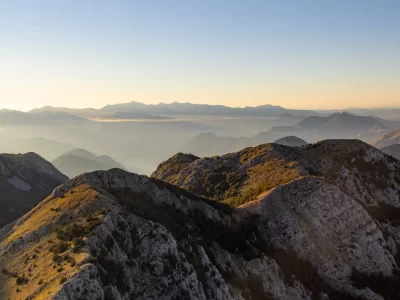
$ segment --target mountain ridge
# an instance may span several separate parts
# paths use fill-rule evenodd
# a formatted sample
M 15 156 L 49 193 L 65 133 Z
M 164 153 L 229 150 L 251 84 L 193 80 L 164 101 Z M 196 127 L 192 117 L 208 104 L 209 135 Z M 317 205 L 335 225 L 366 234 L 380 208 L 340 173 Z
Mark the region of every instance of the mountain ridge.
M 0 276 L 3 284 L 0 288 L 0 296 L 64 299 L 95 299 L 107 297 L 111 299 L 237 299 L 308 300 L 319 299 L 332 300 L 353 299 L 394 300 L 399 292 L 400 239 L 396 233 L 400 218 L 399 183 L 395 180 L 400 173 L 400 161 L 392 159 L 378 150 L 360 141 L 345 141 L 329 140 L 302 149 L 272 144 L 243 150 L 237 158 L 246 153 L 253 155 L 240 164 L 258 166 L 273 157 L 300 162 L 291 166 L 304 172 L 300 176 L 259 193 L 248 202 L 235 208 L 200 196 L 157 179 L 133 174 L 117 169 L 83 174 L 57 187 L 50 196 L 16 223 L 0 230 L 0 265 L 5 271 Z M 232 154 L 211 160 L 180 153 L 174 156 L 180 163 L 202 167 L 205 161 L 212 162 L 218 168 L 219 162 L 236 156 Z M 381 180 L 373 182 L 358 171 L 369 168 L 374 177 L 380 169 Z M 307 170 L 304 166 L 312 157 L 315 170 Z M 176 169 L 179 174 L 188 167 Z

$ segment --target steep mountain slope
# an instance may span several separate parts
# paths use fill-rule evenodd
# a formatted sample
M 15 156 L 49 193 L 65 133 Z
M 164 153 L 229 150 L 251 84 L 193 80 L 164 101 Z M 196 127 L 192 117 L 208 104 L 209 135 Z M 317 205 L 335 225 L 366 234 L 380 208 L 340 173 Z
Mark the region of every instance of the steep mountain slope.
M 273 143 L 283 145 L 285 146 L 298 147 L 307 145 L 307 142 L 302 139 L 299 138 L 294 136 L 287 136 L 274 141 Z
M 400 143 L 400 129 L 396 129 L 396 130 L 389 132 L 390 133 L 383 134 L 378 137 L 371 142 L 372 145 L 378 148 L 382 148 L 388 146 Z
M 308 148 L 292 148 L 274 144 L 246 149 L 239 153 L 212 159 L 199 159 L 189 155 L 179 154 L 168 163 L 176 166 L 179 181 L 187 174 L 184 184 L 190 186 L 195 174 L 221 168 L 219 164 L 229 164 L 238 171 L 252 168 L 254 175 L 249 175 L 245 185 L 251 185 L 250 179 L 269 185 L 272 173 L 292 170 L 293 180 L 256 195 L 243 205 L 235 209 L 218 202 L 205 199 L 162 181 L 132 174 L 120 170 L 100 171 L 79 176 L 55 189 L 53 193 L 13 226 L 9 226 L 0 231 L 0 267 L 4 269 L 0 277 L 0 298 L 19 299 L 190 299 L 310 299 L 340 300 L 345 299 L 396 299 L 400 292 L 399 263 L 400 237 L 398 233 L 400 217 L 399 185 L 400 162 L 359 141 L 326 141 Z M 161 172 L 168 172 L 167 164 L 163 164 Z M 270 170 L 265 164 L 279 165 Z
M 0 204 L 1 208 L 0 217 L 0 227 L 12 222 L 33 208 L 37 203 L 43 199 L 57 186 L 65 182 L 68 178 L 62 174 L 53 166 L 35 153 L 29 153 L 21 155 L 0 154 Z
M 381 151 L 398 159 L 400 159 L 400 144 L 392 144 L 394 145 L 387 146 L 382 148 Z
M 98 170 L 106 170 L 116 168 L 124 169 L 124 167 L 110 157 L 106 155 L 101 156 L 97 156 L 89 151 L 82 149 L 75 149 L 68 152 L 54 160 L 53 163 L 59 170 L 71 178 L 86 172 L 90 172 Z

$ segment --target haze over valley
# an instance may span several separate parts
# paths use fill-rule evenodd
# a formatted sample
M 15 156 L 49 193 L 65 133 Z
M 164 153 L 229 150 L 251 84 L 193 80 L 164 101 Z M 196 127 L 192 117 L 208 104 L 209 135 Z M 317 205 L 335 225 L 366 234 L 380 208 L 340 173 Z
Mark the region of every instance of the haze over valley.
M 383 111 L 392 111 L 389 108 L 385 110 L 359 110 L 357 115 L 344 111 L 328 113 L 322 111 L 294 110 L 268 105 L 252 108 L 232 108 L 223 106 L 184 104 L 177 103 L 158 105 L 146 105 L 135 102 L 124 104 L 110 105 L 98 110 L 94 109 L 74 109 L 46 107 L 24 112 L 4 110 L 0 112 L 0 132 L 3 142 L 0 148 L 1 153 L 22 153 L 34 151 L 49 161 L 53 161 L 74 148 L 81 148 L 100 156 L 109 155 L 130 171 L 141 174 L 150 175 L 159 163 L 178 152 L 187 152 L 202 156 L 220 155 L 260 144 L 273 142 L 283 137 L 293 135 L 310 143 L 329 138 L 355 138 L 369 142 L 400 127 L 400 118 L 384 119 L 370 114 L 376 112 L 381 116 Z
M 147 1 L 129 0 L 105 1 L 83 1 L 19 0 L 0 3 L 0 300 L 400 300 L 400 1 L 390 0 L 281 1 L 237 0 L 200 1 L 178 0 Z

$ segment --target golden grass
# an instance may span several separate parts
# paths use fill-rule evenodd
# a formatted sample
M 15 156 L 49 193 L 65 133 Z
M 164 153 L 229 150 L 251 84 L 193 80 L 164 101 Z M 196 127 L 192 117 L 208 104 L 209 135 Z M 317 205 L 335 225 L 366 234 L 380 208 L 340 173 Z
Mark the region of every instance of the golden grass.
M 80 207 L 90 203 L 95 200 L 95 199 L 98 194 L 94 189 L 90 189 L 88 185 L 82 185 L 68 193 L 62 198 L 58 198 L 52 199 L 48 198 L 41 202 L 33 212 L 29 213 L 31 215 L 20 225 L 15 227 L 12 234 L 2 243 L 6 244 L 15 240 L 25 235 L 35 231 L 42 227 L 54 222 L 62 213 L 67 213 L 74 214 Z
M 88 209 L 85 214 L 77 212 L 94 203 L 101 195 L 88 185 L 81 185 L 63 196 L 55 199 L 47 198 L 33 210 L 25 216 L 25 220 L 18 226 L 14 227 L 13 232 L 0 245 L 3 250 L 0 254 L 0 299 L 23 299 L 33 295 L 35 299 L 50 299 L 59 291 L 63 278 L 69 278 L 75 276 L 81 267 L 81 262 L 89 255 L 82 250 L 74 251 L 73 241 L 60 241 L 54 230 L 58 225 L 65 226 L 73 223 L 86 224 L 89 229 L 93 222 L 88 220 L 87 216 L 92 216 L 91 220 L 98 220 L 102 219 L 101 204 L 93 209 Z M 47 233 L 25 246 L 20 239 L 44 227 L 49 225 L 51 234 Z M 54 246 L 62 242 L 67 245 L 65 252 L 55 254 Z M 60 221 L 60 217 L 68 215 L 74 218 L 68 222 Z M 54 257 L 63 258 L 58 260 Z M 12 242 L 16 242 L 13 247 Z

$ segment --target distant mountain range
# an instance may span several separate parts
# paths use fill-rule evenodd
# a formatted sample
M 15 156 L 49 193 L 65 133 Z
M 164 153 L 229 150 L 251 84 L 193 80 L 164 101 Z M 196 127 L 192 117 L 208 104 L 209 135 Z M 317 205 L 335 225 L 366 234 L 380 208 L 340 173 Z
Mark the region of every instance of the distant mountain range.
M 307 116 L 318 115 L 317 112 L 310 110 L 298 110 L 286 109 L 280 106 L 265 105 L 254 107 L 237 108 L 220 105 L 212 105 L 185 103 L 180 103 L 176 102 L 168 104 L 162 103 L 154 105 L 149 105 L 138 102 L 131 102 L 120 104 L 108 105 L 100 109 L 76 109 L 53 107 L 48 106 L 41 108 L 32 110 L 31 113 L 46 112 L 62 112 L 84 117 L 103 117 L 115 113 L 133 113 L 165 115 L 196 115 L 219 116 L 243 116 L 266 117 L 277 117 L 281 116 L 288 117 L 302 116 L 303 117 Z
M 167 120 L 171 118 L 169 118 L 164 116 L 154 115 L 144 113 L 126 112 L 114 112 L 116 113 L 102 117 L 102 119 L 121 120 Z
M 73 123 L 87 121 L 87 120 L 83 118 L 68 112 L 58 111 L 45 111 L 37 110 L 27 113 L 19 111 L 11 110 L 0 110 L 0 125 L 7 126 L 14 126 L 47 125 L 57 123 Z
M 82 174 L 58 186 L 39 204 L 15 222 L 0 229 L 0 299 L 94 299 L 224 300 L 397 300 L 400 293 L 399 231 L 400 209 L 400 161 L 359 140 L 327 140 L 302 147 L 291 147 L 275 144 L 265 144 L 217 157 L 200 158 L 189 154 L 178 153 L 160 165 L 151 177 L 141 176 L 116 169 Z M 26 185 L 14 179 L 11 183 L 26 190 Z
M 193 103 L 180 103 L 176 102 L 168 104 L 162 103 L 155 105 L 148 105 L 137 102 L 129 102 L 131 103 L 109 105 L 101 109 L 101 111 L 116 112 L 132 112 L 151 113 L 173 115 L 205 115 L 214 116 L 212 115 L 221 116 L 273 116 L 277 117 L 285 113 L 294 116 L 304 116 L 317 115 L 316 111 L 304 110 L 294 110 L 286 109 L 280 106 L 265 105 L 254 107 L 236 108 L 219 105 L 191 104 Z
M 99 117 L 103 117 L 112 113 L 119 113 L 128 112 L 165 115 L 198 115 L 221 116 L 239 116 L 268 117 L 297 117 L 320 116 L 327 116 L 335 113 L 339 113 L 343 112 L 355 115 L 364 116 L 374 116 L 385 119 L 392 120 L 400 120 L 400 108 L 373 108 L 369 109 L 359 108 L 350 108 L 339 110 L 303 110 L 287 109 L 280 106 L 268 105 L 264 105 L 253 107 L 238 108 L 219 105 L 196 104 L 188 103 L 181 103 L 177 102 L 166 104 L 167 103 L 152 104 L 148 105 L 143 103 L 132 101 L 133 102 L 109 105 L 99 109 L 88 108 L 84 109 L 77 109 L 47 106 L 42 108 L 35 109 L 31 111 L 35 113 L 40 112 L 63 112 L 78 116 L 85 118 Z
M 110 157 L 106 155 L 98 156 L 86 150 L 82 149 L 75 149 L 68 152 L 55 159 L 53 162 L 54 166 L 62 172 L 71 178 L 84 173 L 100 170 L 107 170 L 115 168 L 124 169 L 124 167 Z
M 336 113 L 326 117 L 313 116 L 304 118 L 294 126 L 285 126 L 273 127 L 266 132 L 262 132 L 251 137 L 243 137 L 239 138 L 231 137 L 219 136 L 212 132 L 199 134 L 193 138 L 182 147 L 183 152 L 192 153 L 199 156 L 204 156 L 219 155 L 239 150 L 243 148 L 260 144 L 273 142 L 283 137 L 294 136 L 303 142 L 307 141 L 312 142 L 329 138 L 347 138 L 351 139 L 356 138 L 366 141 L 370 141 L 373 137 L 390 131 L 398 125 L 398 121 L 387 121 L 371 116 L 366 117 L 353 115 L 346 113 Z
M 376 147 L 379 148 L 381 148 L 389 146 L 396 144 L 400 144 L 400 129 L 396 129 L 392 131 L 391 132 L 382 134 L 377 137 L 376 139 L 372 140 L 371 144 Z
M 314 130 L 327 131 L 332 131 L 345 130 L 353 133 L 354 131 L 363 132 L 389 130 L 391 128 L 391 122 L 383 120 L 373 116 L 358 116 L 347 113 L 335 113 L 326 117 L 314 116 L 305 118 L 294 126 L 285 126 L 275 127 L 271 129 L 271 132 L 289 132 L 305 130 L 306 131 Z

